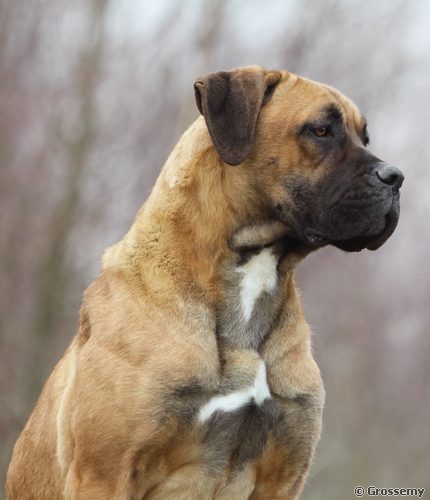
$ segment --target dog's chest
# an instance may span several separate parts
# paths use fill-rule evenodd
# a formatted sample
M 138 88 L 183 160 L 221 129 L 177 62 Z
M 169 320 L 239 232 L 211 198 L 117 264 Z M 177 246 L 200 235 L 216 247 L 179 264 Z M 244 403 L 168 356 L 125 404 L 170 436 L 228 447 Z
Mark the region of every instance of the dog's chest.
M 215 454 L 225 458 L 235 455 L 235 466 L 250 461 L 263 453 L 269 436 L 282 420 L 280 410 L 272 396 L 267 377 L 266 366 L 258 351 L 260 346 L 273 327 L 280 310 L 279 291 L 282 279 L 278 272 L 279 253 L 272 246 L 243 255 L 234 263 L 224 269 L 225 302 L 218 312 L 218 334 L 223 366 L 219 387 L 199 408 L 197 420 L 206 430 L 205 441 Z
M 272 359 L 264 354 L 267 343 L 277 336 L 285 318 L 282 305 L 287 302 L 290 279 L 288 261 L 284 261 L 285 245 L 280 243 L 230 255 L 230 260 L 222 264 L 218 282 L 222 288 L 222 298 L 216 312 L 216 331 L 218 354 L 207 379 L 195 378 L 189 385 L 177 388 L 165 398 L 165 407 L 176 413 L 178 425 L 169 444 L 171 462 L 179 471 L 184 464 L 193 464 L 199 477 L 208 470 L 218 493 L 211 498 L 248 498 L 258 482 L 263 483 L 274 475 L 280 479 L 290 473 L 284 467 L 292 449 L 301 446 L 308 450 L 310 441 L 309 424 L 313 404 L 299 398 L 287 398 L 272 389 L 272 377 L 277 374 Z

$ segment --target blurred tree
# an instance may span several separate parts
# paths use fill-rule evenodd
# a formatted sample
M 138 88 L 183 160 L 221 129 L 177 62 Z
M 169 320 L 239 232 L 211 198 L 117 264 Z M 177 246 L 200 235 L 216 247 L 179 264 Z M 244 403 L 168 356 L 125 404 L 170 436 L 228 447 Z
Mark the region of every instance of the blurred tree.
M 37 298 L 34 334 L 37 348 L 34 352 L 33 362 L 29 364 L 30 370 L 28 377 L 31 382 L 29 397 L 30 401 L 37 398 L 49 372 L 40 362 L 49 346 L 59 327 L 59 322 L 64 320 L 63 310 L 65 297 L 67 293 L 67 283 L 71 278 L 66 271 L 65 260 L 68 236 L 75 221 L 75 211 L 79 198 L 82 174 L 88 163 L 88 156 L 97 136 L 97 112 L 95 98 L 99 82 L 100 62 L 104 46 L 105 30 L 104 22 L 107 0 L 91 0 L 88 5 L 87 24 L 86 32 L 83 36 L 83 46 L 79 49 L 78 62 L 71 83 L 75 104 L 75 129 L 72 137 L 68 136 L 60 126 L 58 130 L 52 130 L 54 144 L 49 147 L 60 148 L 64 155 L 64 178 L 61 197 L 55 205 L 50 224 L 49 240 L 41 264 L 41 278 L 39 292 Z

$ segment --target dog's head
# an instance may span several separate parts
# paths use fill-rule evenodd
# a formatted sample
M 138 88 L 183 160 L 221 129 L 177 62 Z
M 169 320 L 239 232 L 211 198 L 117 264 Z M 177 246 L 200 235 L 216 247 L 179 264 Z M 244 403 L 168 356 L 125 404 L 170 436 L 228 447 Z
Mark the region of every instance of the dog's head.
M 304 79 L 284 71 L 268 71 L 256 65 L 227 72 L 213 73 L 199 79 L 195 85 L 197 105 L 204 118 L 215 149 L 224 162 L 242 170 L 249 179 L 249 184 L 257 193 L 262 212 L 268 218 L 281 221 L 291 229 L 293 235 L 309 246 L 316 247 L 331 244 L 347 251 L 358 251 L 364 248 L 376 250 L 389 238 L 395 229 L 399 218 L 399 190 L 404 179 L 401 171 L 377 158 L 367 148 L 369 141 L 365 119 L 351 101 L 333 88 Z

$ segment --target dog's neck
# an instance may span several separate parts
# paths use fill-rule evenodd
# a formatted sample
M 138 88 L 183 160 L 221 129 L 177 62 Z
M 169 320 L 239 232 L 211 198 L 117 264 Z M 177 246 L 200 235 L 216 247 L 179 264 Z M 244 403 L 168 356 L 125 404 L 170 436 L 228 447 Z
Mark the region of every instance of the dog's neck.
M 227 345 L 234 348 L 258 350 L 267 335 L 273 328 L 280 312 L 287 305 L 295 266 L 304 256 L 300 243 L 290 236 L 290 231 L 282 222 L 268 222 L 244 226 L 230 238 L 229 246 L 234 252 L 221 265 L 221 280 L 223 291 L 223 298 L 218 309 L 218 334 Z
M 104 268 L 120 261 L 122 270 L 128 268 L 134 277 L 139 276 L 148 290 L 153 289 L 158 298 L 180 296 L 212 305 L 215 312 L 220 336 L 233 347 L 257 349 L 274 322 L 282 304 L 284 309 L 288 298 L 288 284 L 293 278 L 293 269 L 307 253 L 291 235 L 287 225 L 276 221 L 265 221 L 259 210 L 258 201 L 252 199 L 253 193 L 236 182 L 224 179 L 228 175 L 237 175 L 235 167 L 225 166 L 216 155 L 201 119 L 197 121 L 185 134 L 167 161 L 151 195 L 138 214 L 129 232 L 123 240 L 106 252 L 103 262 Z M 244 207 L 251 207 L 246 213 Z

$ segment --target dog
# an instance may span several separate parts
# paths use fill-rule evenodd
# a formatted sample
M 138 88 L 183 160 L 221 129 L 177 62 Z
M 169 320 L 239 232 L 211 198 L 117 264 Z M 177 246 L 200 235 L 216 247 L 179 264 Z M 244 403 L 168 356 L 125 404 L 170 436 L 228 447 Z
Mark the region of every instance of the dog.
M 85 292 L 77 335 L 49 378 L 37 404 L 14 449 L 6 485 L 8 500 L 82 500 L 299 499 L 318 442 L 325 394 L 320 373 L 311 351 L 310 333 L 294 283 L 294 268 L 307 254 L 328 244 L 349 252 L 378 249 L 393 234 L 399 218 L 399 190 L 404 179 L 400 170 L 381 161 L 369 151 L 366 121 L 355 105 L 337 90 L 284 71 L 269 71 L 257 65 L 206 75 L 195 82 L 196 103 L 201 115 L 186 131 L 168 159 L 152 191 L 123 240 L 104 252 L 101 274 Z

